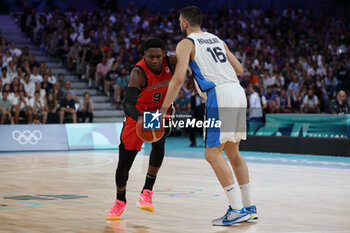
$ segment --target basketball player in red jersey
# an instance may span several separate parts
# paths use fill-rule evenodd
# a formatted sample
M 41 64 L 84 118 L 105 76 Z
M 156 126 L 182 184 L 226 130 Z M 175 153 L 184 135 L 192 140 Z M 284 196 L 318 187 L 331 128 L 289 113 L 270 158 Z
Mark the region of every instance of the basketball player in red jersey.
M 165 46 L 162 40 L 154 38 L 147 40 L 144 44 L 144 59 L 138 62 L 131 72 L 130 79 L 126 92 L 124 108 L 126 118 L 121 135 L 121 141 L 119 147 L 119 159 L 116 171 L 116 179 L 117 193 L 114 206 L 109 212 L 107 216 L 107 220 L 114 220 L 119 219 L 125 208 L 126 204 L 126 186 L 130 169 L 135 158 L 143 143 L 136 133 L 136 124 L 138 119 L 142 117 L 144 111 L 157 111 L 161 107 L 168 88 L 169 83 L 176 65 L 176 56 L 165 56 Z M 168 133 L 166 129 L 165 135 L 159 141 L 152 143 L 152 150 L 150 154 L 148 171 L 146 177 L 145 183 L 138 200 L 136 204 L 140 209 L 153 212 L 154 208 L 152 202 L 152 191 L 156 176 L 163 160 L 165 139 Z

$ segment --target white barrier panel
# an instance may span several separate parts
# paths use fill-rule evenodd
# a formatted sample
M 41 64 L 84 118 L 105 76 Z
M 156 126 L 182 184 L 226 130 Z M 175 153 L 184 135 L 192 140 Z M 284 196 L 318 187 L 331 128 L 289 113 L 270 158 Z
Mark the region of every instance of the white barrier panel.
M 118 148 L 119 144 L 120 134 L 120 129 L 123 123 L 96 123 L 90 124 L 66 124 L 66 128 L 67 138 L 69 150 L 92 149 L 114 149 Z
M 65 125 L 0 125 L 0 151 L 49 151 L 64 150 L 68 150 L 68 146 Z
M 31 125 L 0 125 L 0 151 L 49 151 L 66 150 L 95 149 L 117 149 L 120 141 L 120 134 L 123 123 L 94 123 L 92 124 L 73 124 Z

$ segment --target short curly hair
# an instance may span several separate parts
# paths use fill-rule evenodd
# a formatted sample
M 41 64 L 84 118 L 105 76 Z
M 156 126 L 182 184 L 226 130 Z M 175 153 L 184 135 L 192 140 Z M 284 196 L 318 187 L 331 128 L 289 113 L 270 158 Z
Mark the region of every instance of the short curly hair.
M 147 40 L 146 40 L 143 45 L 143 50 L 146 51 L 150 48 L 159 48 L 163 50 L 165 49 L 165 45 L 163 41 L 161 39 L 157 38 L 151 38 Z

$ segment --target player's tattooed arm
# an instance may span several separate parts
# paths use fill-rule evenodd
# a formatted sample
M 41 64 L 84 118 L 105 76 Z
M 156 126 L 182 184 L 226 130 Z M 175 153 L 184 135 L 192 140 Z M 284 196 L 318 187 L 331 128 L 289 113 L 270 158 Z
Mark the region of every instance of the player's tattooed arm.
M 140 90 L 144 87 L 146 86 L 146 79 L 145 74 L 142 68 L 137 66 L 133 68 L 130 74 L 130 78 L 129 82 L 128 87 L 134 87 L 139 89 Z

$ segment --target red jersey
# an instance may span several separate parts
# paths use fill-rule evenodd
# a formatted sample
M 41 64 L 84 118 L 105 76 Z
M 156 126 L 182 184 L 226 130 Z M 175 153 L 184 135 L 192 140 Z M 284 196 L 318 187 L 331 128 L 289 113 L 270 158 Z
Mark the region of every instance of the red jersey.
M 171 70 L 169 61 L 167 55 L 163 59 L 161 72 L 158 74 L 153 73 L 148 67 L 144 58 L 135 65 L 139 67 L 144 71 L 146 78 L 146 86 L 142 88 L 137 100 L 136 107 L 142 115 L 144 111 L 155 111 L 161 108 L 163 102 L 168 88 L 168 85 L 173 75 Z
M 135 65 L 139 67 L 144 70 L 146 81 L 146 85 L 142 88 L 137 100 L 136 107 L 142 115 L 144 111 L 155 111 L 161 108 L 163 102 L 168 88 L 168 85 L 172 77 L 172 72 L 170 68 L 169 61 L 167 56 L 165 56 L 162 63 L 162 69 L 160 74 L 156 74 L 151 71 L 148 67 L 144 59 L 143 59 Z M 126 150 L 135 150 L 140 151 L 143 143 L 143 140 L 139 138 L 136 132 L 136 121 L 130 117 L 127 116 L 123 126 L 123 129 L 121 133 L 121 140 L 124 145 Z M 170 107 L 168 113 L 170 115 Z

